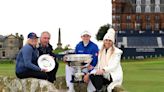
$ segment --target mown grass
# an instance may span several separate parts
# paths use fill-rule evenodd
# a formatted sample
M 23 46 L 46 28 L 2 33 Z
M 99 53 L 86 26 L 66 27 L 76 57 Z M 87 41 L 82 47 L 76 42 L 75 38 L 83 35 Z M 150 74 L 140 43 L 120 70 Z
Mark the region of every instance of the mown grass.
M 7 63 L 9 62 L 6 63 L 2 62 L 4 63 L 0 63 L 0 76 L 7 76 L 16 77 L 15 72 L 15 64 L 13 63 Z M 57 74 L 57 76 L 64 76 L 65 74 L 65 63 L 64 62 L 60 62 L 59 67 Z
M 124 74 L 124 80 L 123 85 L 127 91 L 128 90 L 130 92 L 163 92 L 164 86 L 163 87 L 164 83 L 164 58 L 155 58 L 157 59 L 152 59 L 138 60 L 134 60 L 134 62 L 126 62 L 122 63 Z M 139 62 L 136 62 L 137 61 Z
M 122 66 L 124 74 L 124 78 L 123 85 L 125 89 L 129 92 L 163 92 L 164 88 L 164 58 L 150 58 L 152 59 L 135 60 L 122 60 Z M 4 64 L 0 64 L 0 77 L 1 75 L 6 76 L 14 76 L 15 78 L 15 64 L 7 63 L 8 64 L 2 63 Z M 59 67 L 57 74 L 57 76 L 64 76 L 65 74 L 65 64 L 64 62 L 60 62 Z

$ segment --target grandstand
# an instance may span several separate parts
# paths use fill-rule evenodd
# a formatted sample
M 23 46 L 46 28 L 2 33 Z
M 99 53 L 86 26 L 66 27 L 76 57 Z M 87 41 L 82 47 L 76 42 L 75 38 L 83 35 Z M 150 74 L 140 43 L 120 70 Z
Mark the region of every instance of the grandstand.
M 117 32 L 117 41 L 116 45 L 124 51 L 123 58 L 138 58 L 155 57 L 164 56 L 164 0 L 112 0 L 112 23 L 113 27 Z
M 132 33 L 126 32 L 127 33 L 118 32 L 117 35 L 116 43 L 117 47 L 121 48 L 124 51 L 123 58 L 138 58 L 155 57 L 164 56 L 164 33 L 160 33 L 144 32 L 143 33 L 141 32 Z

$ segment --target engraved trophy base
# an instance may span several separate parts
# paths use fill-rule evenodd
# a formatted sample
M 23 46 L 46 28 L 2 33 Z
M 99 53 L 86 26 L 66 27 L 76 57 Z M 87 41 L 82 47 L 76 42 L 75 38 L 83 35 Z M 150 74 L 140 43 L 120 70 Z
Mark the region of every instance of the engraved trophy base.
M 72 75 L 72 79 L 71 82 L 74 83 L 84 83 L 83 78 L 84 78 L 84 74 L 80 75 L 78 73 L 74 73 L 76 74 Z M 77 77 L 77 75 L 78 75 L 78 76 Z
M 92 55 L 88 54 L 68 54 L 70 55 L 66 55 L 64 56 L 66 60 L 67 61 L 71 64 L 69 65 L 75 69 L 75 73 L 72 75 L 72 79 L 71 82 L 74 83 L 78 83 L 83 82 L 81 83 L 85 82 L 83 80 L 84 75 L 85 75 L 82 71 L 81 66 L 83 66 L 85 64 L 89 64 L 92 60 Z

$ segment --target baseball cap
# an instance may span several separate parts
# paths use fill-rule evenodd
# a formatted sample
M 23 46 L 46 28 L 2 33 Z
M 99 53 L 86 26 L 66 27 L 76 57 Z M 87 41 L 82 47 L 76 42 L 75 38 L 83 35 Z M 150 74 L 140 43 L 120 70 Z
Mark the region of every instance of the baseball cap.
M 33 39 L 40 38 L 35 34 L 37 33 L 32 32 L 28 34 L 27 38 Z
M 82 36 L 87 35 L 91 36 L 90 32 L 86 31 L 85 31 L 80 35 Z

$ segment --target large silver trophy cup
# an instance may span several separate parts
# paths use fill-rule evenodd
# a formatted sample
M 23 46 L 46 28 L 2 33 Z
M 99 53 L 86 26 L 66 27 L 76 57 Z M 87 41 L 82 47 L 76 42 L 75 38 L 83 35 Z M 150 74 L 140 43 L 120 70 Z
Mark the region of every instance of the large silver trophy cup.
M 73 76 L 72 77 L 73 82 L 78 82 L 83 81 L 84 73 L 82 72 L 82 68 L 81 67 L 85 64 L 86 65 L 90 64 L 90 63 L 92 60 L 92 55 L 88 54 L 67 54 L 69 55 L 65 55 L 64 57 L 66 61 L 70 63 L 70 66 L 74 68 L 75 71 Z

